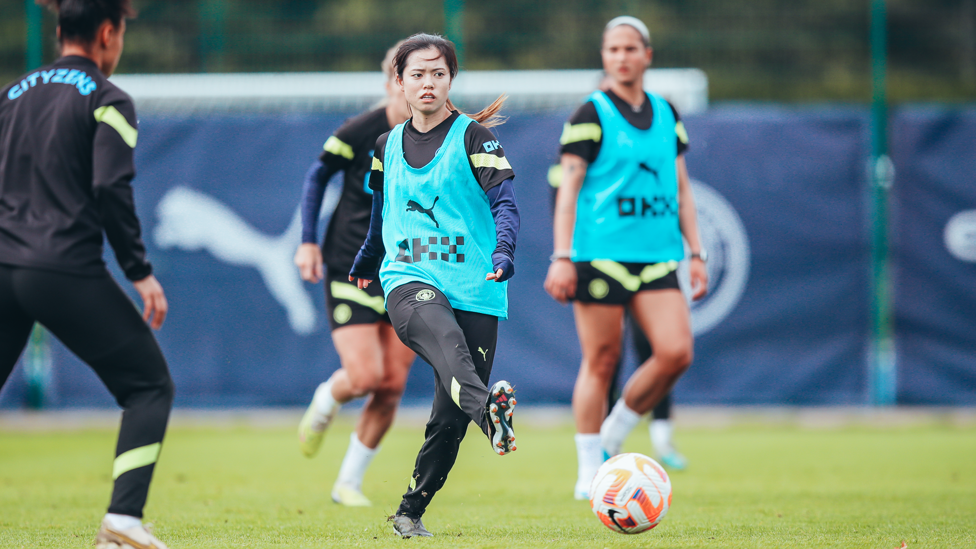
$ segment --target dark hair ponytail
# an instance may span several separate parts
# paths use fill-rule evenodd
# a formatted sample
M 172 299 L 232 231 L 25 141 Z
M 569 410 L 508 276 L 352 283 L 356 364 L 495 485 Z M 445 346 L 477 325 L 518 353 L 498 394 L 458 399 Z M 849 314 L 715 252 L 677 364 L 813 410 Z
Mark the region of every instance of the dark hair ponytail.
M 88 44 L 94 41 L 99 27 L 107 20 L 115 27 L 120 26 L 124 18 L 132 18 L 136 16 L 136 12 L 131 5 L 131 0 L 35 0 L 40 5 L 45 6 L 58 14 L 58 25 L 60 29 L 60 40 Z
M 393 58 L 393 64 L 397 79 L 401 80 L 406 67 L 408 57 L 414 52 L 432 48 L 437 49 L 446 62 L 452 80 L 458 75 L 458 62 L 454 43 L 440 36 L 423 33 L 418 33 L 404 40 L 399 46 Z M 497 114 L 501 109 L 507 97 L 504 93 L 488 106 L 477 113 L 468 116 L 486 127 L 494 127 L 503 123 L 507 118 Z M 446 105 L 450 110 L 458 110 L 448 98 Z

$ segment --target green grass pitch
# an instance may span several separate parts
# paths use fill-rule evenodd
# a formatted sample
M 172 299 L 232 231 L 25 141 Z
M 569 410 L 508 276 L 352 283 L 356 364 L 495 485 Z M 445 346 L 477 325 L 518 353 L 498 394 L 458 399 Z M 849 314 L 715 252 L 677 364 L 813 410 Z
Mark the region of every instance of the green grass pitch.
M 437 496 L 423 520 L 435 538 L 400 540 L 386 521 L 404 491 L 423 432 L 421 425 L 400 423 L 391 431 L 367 475 L 364 490 L 375 506 L 364 509 L 343 508 L 331 502 L 329 491 L 347 444 L 353 418 L 343 415 L 328 435 L 322 452 L 312 460 L 300 456 L 292 427 L 175 427 L 168 433 L 145 515 L 170 548 L 401 547 L 779 547 L 896 548 L 906 541 L 908 547 L 976 547 L 976 426 L 939 423 L 923 426 L 803 428 L 792 425 L 741 424 L 725 429 L 697 428 L 679 430 L 678 441 L 692 462 L 689 471 L 672 474 L 674 493 L 672 510 L 658 528 L 635 537 L 611 533 L 591 513 L 588 503 L 571 500 L 576 464 L 572 427 L 563 421 L 554 426 L 517 424 L 518 452 L 498 458 L 478 431 L 470 430 L 446 488 Z M 115 432 L 109 428 L 60 432 L 0 431 L 0 544 L 1 548 L 89 547 L 109 496 Z M 624 450 L 650 453 L 646 427 L 641 426 L 630 437 Z

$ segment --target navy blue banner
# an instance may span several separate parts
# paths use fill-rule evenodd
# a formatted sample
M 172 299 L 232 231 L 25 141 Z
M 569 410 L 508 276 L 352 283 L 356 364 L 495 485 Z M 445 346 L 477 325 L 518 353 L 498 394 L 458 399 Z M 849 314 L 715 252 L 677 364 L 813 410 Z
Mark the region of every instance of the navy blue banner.
M 687 159 L 690 175 L 723 195 L 741 219 L 749 242 L 749 278 L 737 307 L 709 331 L 697 336 L 695 363 L 677 387 L 677 402 L 755 404 L 848 404 L 865 402 L 864 356 L 867 333 L 869 247 L 865 232 L 865 202 L 863 196 L 868 135 L 864 111 L 843 109 L 731 108 L 712 109 L 707 115 L 686 122 L 693 141 Z M 723 266 L 709 260 L 710 277 L 715 283 L 713 299 L 722 291 L 723 280 L 714 272 Z M 709 209 L 702 203 L 702 224 L 707 238 Z M 715 232 L 725 244 L 732 232 L 720 229 Z M 714 240 L 705 247 L 721 251 Z
M 896 170 L 893 191 L 894 221 L 893 225 L 895 304 L 898 387 L 898 401 L 902 403 L 976 405 L 976 147 L 976 109 L 927 108 L 900 111 L 893 119 L 891 150 Z
M 692 307 L 697 350 L 694 365 L 675 390 L 681 404 L 858 404 L 866 402 L 865 350 L 868 339 L 868 251 L 865 201 L 866 111 L 858 109 L 751 107 L 719 107 L 685 121 L 692 142 L 687 161 L 694 185 L 704 240 L 711 256 L 708 265 L 712 290 L 708 298 Z M 305 405 L 316 385 L 338 367 L 323 306 L 323 287 L 302 283 L 291 260 L 300 238 L 297 214 L 302 176 L 325 140 L 344 119 L 341 115 L 203 115 L 182 117 L 142 116 L 137 157 L 136 198 L 150 255 L 172 308 L 159 338 L 177 386 L 177 406 Z M 545 180 L 568 112 L 515 114 L 496 132 L 515 170 L 522 224 L 517 253 L 517 274 L 510 284 L 510 320 L 501 323 L 494 378 L 514 381 L 523 403 L 569 403 L 581 356 L 570 307 L 559 306 L 541 289 L 552 250 L 551 192 Z M 108 406 L 113 402 L 95 375 L 57 344 L 53 347 L 52 406 Z M 409 379 L 406 400 L 420 403 L 433 394 L 431 368 L 418 360 Z M 0 406 L 21 406 L 26 397 L 23 369 L 19 367 L 0 397 Z

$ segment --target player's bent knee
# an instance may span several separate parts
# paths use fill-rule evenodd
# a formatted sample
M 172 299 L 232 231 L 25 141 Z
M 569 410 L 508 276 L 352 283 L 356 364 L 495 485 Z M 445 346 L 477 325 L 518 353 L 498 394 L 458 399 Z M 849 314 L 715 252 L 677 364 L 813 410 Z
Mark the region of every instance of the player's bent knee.
M 661 365 L 665 367 L 674 374 L 679 375 L 686 371 L 693 359 L 693 348 L 690 342 L 686 345 L 677 345 L 655 350 L 655 355 Z
M 450 433 L 459 440 L 463 438 L 467 431 L 470 421 L 466 416 L 465 418 L 444 423 L 441 427 L 445 433 Z
M 399 402 L 405 390 L 405 381 L 385 379 L 373 393 L 374 398 L 381 399 L 387 401 Z
M 386 378 L 383 381 L 373 392 L 376 395 L 380 395 L 384 398 L 391 398 L 399 400 L 405 390 L 406 382 L 405 376 L 403 379 L 398 378 L 394 379 Z
M 164 399 L 168 406 L 171 407 L 175 397 L 175 385 L 171 377 L 167 376 L 165 383 L 163 383 L 159 389 L 160 394 L 162 399 Z
M 613 374 L 617 367 L 619 360 L 619 350 L 607 348 L 590 356 L 585 357 L 582 370 L 584 375 L 591 375 L 603 379 L 609 379 Z
M 412 357 L 411 362 L 404 364 L 398 364 L 393 361 L 387 360 L 384 364 L 385 371 L 381 385 L 378 390 L 387 390 L 392 391 L 399 390 L 401 393 L 405 388 L 412 363 Z
M 175 392 L 175 386 L 169 373 L 168 366 L 153 336 L 147 329 L 146 333 L 133 338 L 108 354 L 96 359 L 86 360 L 96 372 L 116 399 L 117 403 L 124 408 L 131 406 L 135 400 L 147 399 L 155 403 L 171 406 Z
M 402 389 L 399 391 L 389 391 L 382 388 L 372 393 L 371 397 L 372 401 L 371 407 L 384 412 L 393 412 L 398 408 L 402 395 Z
M 148 409 L 163 410 L 169 411 L 172 407 L 175 396 L 175 385 L 171 377 L 167 374 L 164 379 L 160 379 L 153 383 L 142 386 L 135 387 L 124 395 L 117 398 L 119 405 L 126 409 L 130 409 L 136 407 L 143 407 Z
M 362 372 L 356 375 L 349 375 L 349 378 L 352 392 L 358 397 L 374 392 L 380 388 L 383 379 L 381 374 L 373 372 Z
M 439 413 L 432 415 L 427 424 L 427 432 L 451 433 L 461 437 L 464 435 L 471 420 L 468 417 L 459 407 L 449 413 Z

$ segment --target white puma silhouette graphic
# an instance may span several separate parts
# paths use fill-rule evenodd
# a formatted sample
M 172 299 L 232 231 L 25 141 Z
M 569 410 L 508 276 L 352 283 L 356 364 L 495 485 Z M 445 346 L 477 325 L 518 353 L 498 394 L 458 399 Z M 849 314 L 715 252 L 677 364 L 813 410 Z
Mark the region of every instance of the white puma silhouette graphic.
M 164 249 L 175 247 L 185 251 L 205 250 L 219 260 L 229 264 L 256 268 L 274 299 L 285 308 L 290 326 L 297 334 L 306 335 L 312 333 L 316 325 L 317 315 L 312 298 L 305 289 L 297 268 L 293 262 L 293 256 L 301 238 L 301 222 L 300 211 L 295 212 L 286 230 L 278 236 L 265 235 L 254 228 L 226 205 L 210 196 L 183 186 L 177 186 L 167 192 L 157 206 L 156 211 L 159 222 L 153 233 L 155 244 Z M 323 211 L 330 215 L 339 197 L 339 185 L 329 185 L 323 203 Z

